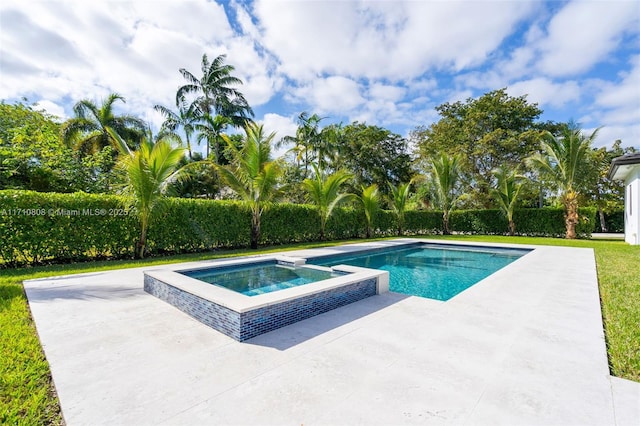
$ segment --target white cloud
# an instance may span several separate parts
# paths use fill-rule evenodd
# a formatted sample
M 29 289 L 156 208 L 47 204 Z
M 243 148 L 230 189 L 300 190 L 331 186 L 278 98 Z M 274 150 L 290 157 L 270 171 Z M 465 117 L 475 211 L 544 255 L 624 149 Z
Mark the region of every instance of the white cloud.
M 355 108 L 364 103 L 364 99 L 361 95 L 358 83 L 351 79 L 340 76 L 332 76 L 324 79 L 317 79 L 308 85 L 294 89 L 293 93 L 296 98 L 300 100 L 304 100 L 313 106 L 313 110 L 317 110 L 321 114 L 328 113 L 347 114 Z
M 620 76 L 622 81 L 618 82 L 608 82 L 603 85 L 596 99 L 598 104 L 605 107 L 623 107 L 638 110 L 640 110 L 640 55 L 636 55 L 631 60 L 631 71 L 622 72 Z
M 264 66 L 251 41 L 235 38 L 222 5 L 204 0 L 188 0 L 180 2 L 166 1 L 152 3 L 144 1 L 120 2 L 94 1 L 3 3 L 1 11 L 3 27 L 0 49 L 3 75 L 0 81 L 0 98 L 13 98 L 24 96 L 49 99 L 57 103 L 70 99 L 74 102 L 86 98 L 97 101 L 111 92 L 121 93 L 129 101 L 124 109 L 153 120 L 152 106 L 159 103 L 171 107 L 175 104 L 175 92 L 184 81 L 177 70 L 181 67 L 199 75 L 201 55 L 206 52 L 210 58 L 223 53 L 229 53 L 227 63 L 242 64 L 245 79 L 250 80 L 246 94 L 256 106 L 269 99 L 277 85 L 268 78 L 268 67 Z
M 638 150 L 640 150 L 640 124 L 630 124 L 632 125 L 620 126 L 606 126 L 601 127 L 595 140 L 594 141 L 593 146 L 597 148 L 605 146 L 609 147 L 617 140 L 622 140 L 622 147 L 634 147 Z M 584 133 L 589 136 L 596 128 L 585 128 Z
M 602 126 L 597 142 L 600 146 L 604 144 L 609 145 L 619 138 L 625 146 L 634 146 L 640 150 L 640 55 L 634 55 L 629 62 L 629 69 L 619 73 L 617 81 L 607 81 L 599 80 L 590 82 L 591 89 L 594 93 L 594 102 L 580 119 L 586 122 L 593 123 L 597 126 Z
M 256 26 L 250 14 L 243 4 L 239 3 L 235 0 L 231 0 L 231 4 L 236 14 L 238 23 L 241 28 L 243 33 L 248 36 L 255 40 L 260 39 L 260 31 Z
M 482 62 L 513 30 L 516 24 L 531 13 L 534 8 L 530 2 L 308 2 L 257 0 L 254 5 L 254 11 L 259 20 L 264 43 L 281 61 L 280 70 L 292 78 L 305 81 L 326 73 L 371 78 L 407 79 L 419 76 L 431 67 L 460 69 Z
M 506 77 L 500 72 L 501 70 L 490 69 L 485 71 L 477 71 L 458 75 L 455 80 L 457 86 L 471 89 L 492 90 L 503 87 L 508 85 Z
M 274 140 L 274 142 L 279 142 L 284 136 L 294 136 L 297 129 L 297 125 L 295 121 L 292 117 L 287 117 L 272 113 L 266 113 L 261 121 L 263 123 L 264 129 L 267 133 L 274 132 L 276 133 Z M 285 144 L 279 148 L 274 150 L 273 155 L 275 157 L 279 157 L 285 154 L 286 151 L 292 147 Z
M 382 100 L 394 102 L 401 100 L 405 95 L 407 91 L 404 87 L 395 86 L 382 84 L 378 83 L 370 84 L 368 93 L 370 97 L 375 98 Z
M 234 35 L 229 23 L 223 6 L 214 2 L 202 0 L 186 0 L 182 1 L 159 1 L 149 2 L 145 1 L 131 2 L 131 15 L 137 17 L 143 21 L 170 32 L 181 34 L 188 38 L 196 40 L 201 44 L 213 44 L 230 39 Z
M 294 136 L 297 129 L 297 125 L 295 121 L 292 117 L 287 117 L 273 113 L 266 113 L 260 122 L 264 125 L 264 129 L 267 133 L 276 132 L 276 136 L 275 139 L 278 140 L 286 136 Z
M 581 89 L 577 82 L 573 81 L 568 81 L 560 83 L 556 83 L 546 78 L 536 78 L 531 80 L 521 81 L 510 85 L 507 89 L 508 93 L 513 96 L 518 96 L 527 95 L 527 101 L 534 103 L 538 103 L 543 109 L 545 105 L 556 107 L 561 107 L 570 102 L 578 101 L 580 98 L 580 93 Z
M 423 78 L 418 78 L 411 80 L 407 82 L 407 87 L 409 88 L 409 92 L 413 95 L 422 95 L 427 94 L 433 90 L 437 89 L 438 85 L 436 78 L 429 78 L 425 77 Z
M 59 119 L 63 120 L 67 118 L 64 109 L 64 107 L 54 102 L 47 100 L 40 100 L 35 103 L 36 110 L 43 110 L 52 115 L 59 118 Z
M 445 102 L 462 101 L 505 86 L 512 95 L 529 94 L 529 100 L 548 106 L 557 122 L 576 116 L 585 119 L 585 126 L 600 126 L 633 135 L 640 108 L 640 56 L 636 42 L 640 36 L 640 12 L 635 1 L 592 1 L 559 3 L 532 1 L 344 1 L 334 2 L 282 0 L 231 1 L 223 6 L 211 0 L 49 1 L 6 0 L 0 3 L 2 26 L 0 33 L 0 98 L 10 101 L 25 97 L 42 102 L 50 112 L 71 114 L 71 105 L 84 97 L 98 102 L 112 92 L 123 94 L 128 103 L 118 105 L 118 112 L 135 114 L 159 126 L 159 119 L 152 109 L 154 103 L 174 107 L 176 88 L 185 83 L 177 69 L 184 68 L 199 76 L 203 52 L 211 58 L 223 53 L 245 84 L 239 88 L 254 108 L 270 112 L 262 120 L 279 129 L 295 129 L 294 119 L 286 117 L 293 108 L 339 119 L 359 120 L 403 133 L 417 124 L 427 125 L 438 118 L 434 107 Z
M 240 88 L 250 105 L 254 106 L 259 106 L 268 102 L 272 97 L 282 87 L 282 78 L 278 75 L 274 73 L 275 65 L 273 58 L 266 53 L 257 51 L 252 40 L 246 37 L 237 37 L 228 42 L 229 53 L 226 61 L 235 67 L 235 75 L 245 82 Z
M 553 17 L 548 26 L 548 37 L 539 45 L 543 55 L 538 64 L 540 69 L 549 75 L 558 76 L 572 75 L 589 70 L 593 65 L 607 58 L 626 32 L 632 30 L 637 32 L 640 25 L 640 19 L 637 1 L 575 1 L 568 4 L 558 13 Z

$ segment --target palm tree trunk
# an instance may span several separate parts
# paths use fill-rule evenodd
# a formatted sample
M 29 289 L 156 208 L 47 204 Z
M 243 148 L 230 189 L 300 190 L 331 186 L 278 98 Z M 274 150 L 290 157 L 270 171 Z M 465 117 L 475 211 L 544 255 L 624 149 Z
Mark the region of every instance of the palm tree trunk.
M 513 220 L 511 219 L 509 219 L 509 234 L 510 236 L 514 236 L 515 234 L 515 224 Z
M 608 230 L 606 223 L 605 216 L 603 209 L 599 206 L 598 207 L 598 211 L 600 219 L 600 223 L 601 231 L 603 232 L 607 232 Z
M 186 139 L 187 148 L 188 152 L 189 160 L 191 160 L 193 159 L 192 154 L 192 152 L 190 140 L 189 136 L 187 134 Z
M 257 249 L 261 231 L 260 226 L 260 217 L 259 213 L 254 212 L 252 215 L 251 232 L 251 236 L 250 245 L 251 249 Z
M 566 216 L 565 214 L 566 234 L 566 239 L 574 239 L 577 237 L 575 228 L 579 220 L 578 209 L 578 204 L 577 193 L 574 191 L 570 191 L 566 194 L 565 198 Z
M 148 224 L 148 219 L 142 217 L 141 222 L 141 232 L 139 240 L 136 244 L 135 257 L 141 260 L 144 256 L 146 245 L 146 240 Z
M 450 235 L 451 233 L 449 229 L 449 213 L 446 209 L 443 213 L 443 235 Z
M 320 241 L 324 241 L 326 236 L 325 234 L 326 230 L 326 224 L 328 220 L 328 216 L 326 210 L 321 207 L 319 207 L 318 211 L 320 218 Z
M 214 149 L 215 155 L 215 162 L 216 164 L 220 164 L 220 144 L 217 136 L 214 140 L 215 146 L 215 151 Z

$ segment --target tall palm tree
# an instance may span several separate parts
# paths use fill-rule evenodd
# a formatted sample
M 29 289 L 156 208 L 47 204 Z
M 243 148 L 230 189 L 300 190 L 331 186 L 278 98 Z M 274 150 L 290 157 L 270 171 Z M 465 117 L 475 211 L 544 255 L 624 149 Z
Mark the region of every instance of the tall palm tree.
M 323 119 L 316 114 L 310 115 L 304 110 L 298 117 L 298 126 L 295 136 L 284 136 L 278 145 L 280 146 L 286 143 L 294 143 L 292 150 L 296 155 L 296 161 L 304 166 L 304 178 L 308 177 L 309 167 L 314 160 L 316 160 L 320 169 L 325 170 L 325 160 L 316 153 L 316 147 L 320 145 L 321 132 L 319 128 L 319 122 Z
M 182 67 L 179 71 L 187 82 L 177 90 L 177 98 L 184 102 L 189 94 L 195 96 L 193 103 L 199 110 L 201 116 L 208 114 L 212 116 L 219 115 L 229 118 L 235 127 L 244 127 L 249 123 L 254 114 L 243 94 L 232 86 L 243 85 L 242 80 L 232 75 L 235 67 L 224 63 L 227 55 L 219 55 L 211 63 L 205 53 L 202 58 L 201 68 L 202 76 L 199 78 Z
M 177 99 L 176 104 L 177 112 L 172 111 L 172 110 L 161 105 L 155 105 L 154 109 L 162 114 L 165 119 L 161 127 L 161 133 L 177 134 L 178 128 L 182 128 L 184 132 L 186 145 L 188 153 L 189 159 L 193 159 L 191 144 L 191 137 L 195 130 L 196 122 L 200 119 L 197 114 L 197 110 L 193 104 L 188 104 Z
M 405 183 L 401 183 L 397 186 L 393 186 L 391 183 L 388 183 L 390 194 L 390 204 L 396 218 L 398 227 L 398 236 L 402 236 L 403 232 L 405 217 L 405 213 L 410 192 L 412 181 Z
M 282 189 L 277 184 L 282 171 L 280 161 L 270 159 L 272 141 L 276 133 L 264 134 L 263 126 L 252 123 L 245 128 L 246 135 L 241 148 L 237 148 L 230 138 L 226 135 L 222 136 L 228 146 L 229 151 L 232 157 L 231 165 L 216 165 L 216 169 L 224 182 L 240 196 L 251 212 L 251 248 L 257 248 L 261 233 L 261 215 L 271 202 L 277 200 L 282 194 Z
M 600 129 L 596 129 L 590 136 L 585 136 L 577 125 L 572 122 L 564 126 L 557 137 L 547 131 L 541 136 L 541 151 L 529 157 L 526 161 L 527 165 L 545 175 L 557 185 L 565 211 L 566 239 L 576 239 L 576 226 L 579 221 L 578 209 L 579 205 L 578 201 L 579 189 L 578 180 L 585 167 L 589 167 L 585 157 Z
M 499 208 L 506 217 L 508 221 L 509 233 L 511 236 L 515 235 L 515 224 L 513 219 L 513 215 L 520 191 L 524 185 L 523 176 L 519 174 L 517 170 L 510 171 L 505 167 L 499 167 L 493 171 L 496 181 L 496 188 L 491 190 L 491 194 L 494 196 Z
M 114 129 L 106 128 L 108 132 L 124 155 L 121 164 L 126 173 L 127 181 L 125 192 L 129 197 L 131 204 L 135 207 L 140 223 L 140 234 L 139 239 L 136 243 L 135 255 L 139 258 L 144 257 L 147 240 L 147 233 L 153 214 L 161 204 L 164 196 L 172 183 L 176 181 L 182 171 L 179 167 L 181 159 L 183 158 L 185 149 L 180 146 L 173 146 L 168 136 L 162 137 L 154 142 L 152 136 L 148 135 L 142 139 L 137 150 L 133 151 Z
M 450 157 L 444 153 L 431 159 L 431 174 L 429 182 L 433 190 L 432 197 L 435 206 L 443 211 L 443 234 L 450 234 L 449 221 L 450 213 L 457 203 L 460 197 L 458 185 L 460 178 L 460 161 L 458 156 Z
M 370 238 L 372 233 L 372 228 L 374 219 L 379 209 L 379 190 L 377 184 L 372 184 L 367 187 L 361 186 L 362 191 L 359 198 L 362 204 L 364 210 L 366 222 L 366 238 Z
M 307 178 L 301 183 L 307 193 L 308 199 L 317 206 L 320 218 L 320 240 L 325 239 L 326 224 L 334 209 L 338 204 L 353 196 L 352 194 L 340 193 L 340 187 L 350 179 L 352 175 L 343 170 L 339 170 L 328 176 L 314 164 L 312 164 L 314 172 L 313 178 Z
M 130 115 L 116 115 L 113 108 L 116 101 L 126 102 L 124 98 L 118 94 L 112 93 L 98 106 L 90 100 L 81 100 L 72 108 L 76 116 L 68 120 L 63 124 L 61 129 L 63 141 L 69 146 L 74 148 L 82 153 L 91 154 L 99 151 L 106 146 L 117 144 L 110 135 L 106 128 L 111 128 L 126 140 L 130 147 L 134 148 L 140 142 L 147 128 L 146 124 L 138 118 Z
M 232 124 L 232 120 L 219 114 L 214 117 L 206 113 L 201 118 L 200 123 L 195 125 L 195 129 L 199 132 L 197 139 L 199 144 L 203 139 L 206 144 L 206 158 L 209 158 L 211 146 L 214 147 L 214 161 L 217 165 L 221 163 L 220 158 L 221 154 L 220 149 L 221 142 L 224 143 L 222 136 L 224 131 L 228 125 Z

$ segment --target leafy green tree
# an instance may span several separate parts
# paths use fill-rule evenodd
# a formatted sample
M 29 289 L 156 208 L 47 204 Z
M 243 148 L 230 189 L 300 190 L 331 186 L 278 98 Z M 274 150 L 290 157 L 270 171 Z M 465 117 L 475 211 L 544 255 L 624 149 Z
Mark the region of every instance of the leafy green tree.
M 535 153 L 527 159 L 527 165 L 548 178 L 556 185 L 565 209 L 566 239 L 576 239 L 575 228 L 579 220 L 578 210 L 579 204 L 580 175 L 584 176 L 589 165 L 585 160 L 591 148 L 591 144 L 600 129 L 595 130 L 590 136 L 585 136 L 575 123 L 569 123 L 561 132 L 560 136 L 555 136 L 546 131 L 541 138 L 541 152 Z
M 56 118 L 42 111 L 37 111 L 33 107 L 22 102 L 11 104 L 0 102 L 0 189 L 21 189 L 45 192 L 73 192 L 77 191 L 94 192 L 107 192 L 117 181 L 117 176 L 112 170 L 115 163 L 112 146 L 106 147 L 96 153 L 79 158 L 75 155 L 73 150 L 65 145 L 60 138 L 60 126 Z
M 191 138 L 196 128 L 196 124 L 200 118 L 194 104 L 188 104 L 178 98 L 176 101 L 177 113 L 161 105 L 155 105 L 154 109 L 162 114 L 165 119 L 161 127 L 160 133 L 167 133 L 177 135 L 178 128 L 182 128 L 185 136 L 185 140 L 189 158 L 192 159 L 193 157 L 191 145 Z
M 206 114 L 213 116 L 219 115 L 228 118 L 235 127 L 247 126 L 254 114 L 243 94 L 235 86 L 242 85 L 243 81 L 233 75 L 234 67 L 224 63 L 227 55 L 218 55 L 211 63 L 204 53 L 201 64 L 201 77 L 197 77 L 182 67 L 179 71 L 187 83 L 179 88 L 177 92 L 177 99 L 184 103 L 189 95 L 194 95 L 193 105 L 198 108 L 200 117 Z
M 365 234 L 366 238 L 371 238 L 374 219 L 380 208 L 379 204 L 380 196 L 378 187 L 375 183 L 361 189 L 361 194 L 359 198 L 362 204 L 365 215 L 366 227 Z
M 450 212 L 454 209 L 461 196 L 459 186 L 461 174 L 459 157 L 455 156 L 451 157 L 443 153 L 436 157 L 433 157 L 430 161 L 430 169 L 429 184 L 432 190 L 432 199 L 434 206 L 443 211 L 443 233 L 447 235 L 451 233 L 449 225 Z
M 597 208 L 600 220 L 601 232 L 607 232 L 607 225 L 605 217 L 605 213 L 609 213 L 618 210 L 624 210 L 624 182 L 608 178 L 612 160 L 615 158 L 626 154 L 635 152 L 635 147 L 622 147 L 622 141 L 616 140 L 610 149 L 603 147 L 589 150 L 586 161 L 589 165 L 587 175 L 584 179 L 580 180 L 585 183 L 583 190 L 583 194 L 588 204 Z
M 409 181 L 414 173 L 406 139 L 383 128 L 376 126 L 370 126 L 363 123 L 355 122 L 343 127 L 344 135 L 340 138 L 343 144 L 337 148 L 340 153 L 338 160 L 333 167 L 337 169 L 345 169 L 354 175 L 351 192 L 355 192 L 362 186 L 368 186 L 375 183 L 381 191 L 387 191 L 387 182 L 394 184 Z
M 143 138 L 137 150 L 133 151 L 129 149 L 128 145 L 114 129 L 107 128 L 108 133 L 116 142 L 123 155 L 121 165 L 127 175 L 127 183 L 125 191 L 138 216 L 140 224 L 140 236 L 136 244 L 136 257 L 143 258 L 145 254 L 147 233 L 153 215 L 161 205 L 164 196 L 167 192 L 171 184 L 177 180 L 181 172 L 179 166 L 184 154 L 185 149 L 180 146 L 174 147 L 167 137 L 161 138 L 154 142 L 150 135 Z
M 328 176 L 313 163 L 314 176 L 311 178 L 307 178 L 301 183 L 307 193 L 308 199 L 318 207 L 318 211 L 320 218 L 320 239 L 324 240 L 325 236 L 326 224 L 335 207 L 354 195 L 340 192 L 341 187 L 353 176 L 344 170 L 339 170 Z
M 305 178 L 304 175 L 304 169 L 294 162 L 288 161 L 284 161 L 282 180 L 282 184 L 287 187 L 287 191 L 282 200 L 291 203 L 300 204 L 305 203 L 308 199 L 307 193 L 302 184 Z
M 223 181 L 234 191 L 238 194 L 251 211 L 252 218 L 251 223 L 251 248 L 257 248 L 261 233 L 261 215 L 268 206 L 270 202 L 275 201 L 282 196 L 282 188 L 277 184 L 282 172 L 282 167 L 279 161 L 270 159 L 271 145 L 276 133 L 264 134 L 263 126 L 251 123 L 245 129 L 246 136 L 243 141 L 242 147 L 238 148 L 227 135 L 222 135 L 228 145 L 228 151 L 233 159 L 230 165 L 217 165 L 216 168 Z
M 495 199 L 499 208 L 507 218 L 510 236 L 515 235 L 515 224 L 513 218 L 514 211 L 518 200 L 519 194 L 524 184 L 524 176 L 520 175 L 517 170 L 509 170 L 505 167 L 498 167 L 493 173 L 496 179 L 496 187 L 491 192 Z
M 181 178 L 173 186 L 172 192 L 175 196 L 183 198 L 215 199 L 219 194 L 220 190 L 220 181 L 214 165 L 209 161 L 205 161 L 201 153 L 195 152 L 190 160 L 186 155 L 180 162 L 180 168 L 183 168 Z
M 410 196 L 410 192 L 412 181 L 404 183 L 401 183 L 396 186 L 388 183 L 389 191 L 390 204 L 396 218 L 398 226 L 397 231 L 399 236 L 403 236 L 405 217 L 405 213 Z
M 3 101 L 0 105 L 0 188 L 23 189 L 32 189 L 46 191 L 52 186 L 52 181 L 57 179 L 53 166 L 57 157 L 66 151 L 64 146 L 59 143 L 59 124 L 54 121 L 52 117 L 43 112 L 36 111 L 30 106 L 20 102 L 13 105 L 7 104 Z M 40 181 L 44 181 L 44 185 L 40 185 Z
M 429 127 L 418 127 L 411 132 L 410 138 L 418 150 L 420 158 L 425 161 L 444 152 L 459 156 L 461 169 L 464 173 L 468 190 L 470 207 L 487 208 L 491 206 L 493 201 L 490 192 L 494 179 L 491 171 L 501 166 L 514 168 L 523 163 L 524 159 L 536 151 L 538 147 L 538 139 L 541 129 L 553 129 L 557 127 L 554 123 L 540 123 L 536 121 L 543 111 L 536 104 L 527 102 L 526 96 L 512 97 L 507 94 L 506 89 L 500 89 L 485 94 L 478 98 L 470 98 L 463 102 L 444 103 L 436 108 L 441 118 Z
M 110 128 L 115 131 L 130 144 L 129 148 L 135 148 L 145 134 L 147 126 L 141 119 L 130 115 L 117 115 L 114 111 L 114 103 L 119 100 L 124 103 L 125 99 L 120 94 L 112 93 L 98 106 L 90 100 L 82 100 L 75 104 L 73 109 L 76 116 L 64 122 L 61 129 L 64 142 L 83 154 L 91 154 L 99 151 L 103 148 L 116 143 L 110 135 L 106 128 Z

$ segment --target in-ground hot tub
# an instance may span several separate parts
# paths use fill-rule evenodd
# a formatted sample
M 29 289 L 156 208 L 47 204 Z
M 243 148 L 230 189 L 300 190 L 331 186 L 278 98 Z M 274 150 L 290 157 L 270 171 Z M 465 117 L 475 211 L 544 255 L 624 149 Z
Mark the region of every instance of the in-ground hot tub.
M 144 271 L 144 290 L 172 305 L 203 323 L 237 340 L 242 341 L 365 298 L 388 291 L 389 272 L 345 265 L 329 267 L 305 265 L 305 259 L 282 256 L 265 256 L 265 257 L 219 261 L 200 268 Z M 274 282 L 274 276 L 287 278 Z M 202 277 L 209 282 L 202 281 L 196 277 Z

